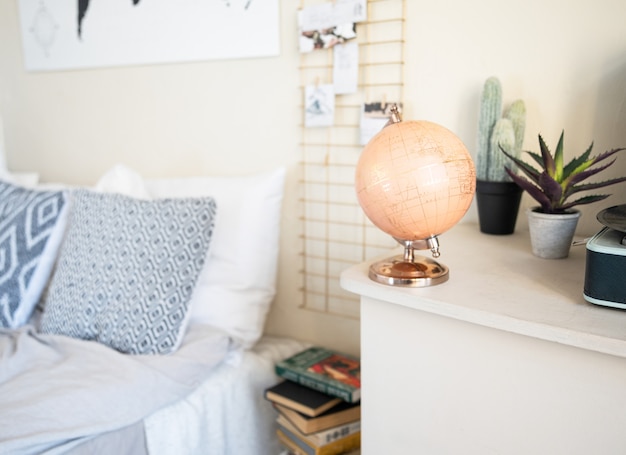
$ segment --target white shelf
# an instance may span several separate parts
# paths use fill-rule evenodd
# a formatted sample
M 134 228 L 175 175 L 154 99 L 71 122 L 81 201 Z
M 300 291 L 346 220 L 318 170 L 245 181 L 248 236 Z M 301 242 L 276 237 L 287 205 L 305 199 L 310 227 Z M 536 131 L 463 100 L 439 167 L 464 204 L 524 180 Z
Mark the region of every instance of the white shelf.
M 527 230 L 504 236 L 493 236 L 480 233 L 476 223 L 458 224 L 440 237 L 441 256 L 438 260 L 450 268 L 450 279 L 446 283 L 426 288 L 411 288 L 390 286 L 377 283 L 367 278 L 368 262 L 354 266 L 341 273 L 341 284 L 344 289 L 360 295 L 427 312 L 505 331 L 626 358 L 626 311 L 592 305 L 583 299 L 586 251 L 584 246 L 573 246 L 567 259 L 551 260 L 533 257 Z M 395 250 L 390 254 L 399 254 L 400 250 Z

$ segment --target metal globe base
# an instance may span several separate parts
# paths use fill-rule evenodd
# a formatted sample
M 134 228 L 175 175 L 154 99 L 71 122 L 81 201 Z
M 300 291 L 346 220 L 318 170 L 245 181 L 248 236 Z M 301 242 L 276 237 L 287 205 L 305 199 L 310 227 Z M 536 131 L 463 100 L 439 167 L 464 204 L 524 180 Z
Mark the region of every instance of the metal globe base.
M 404 254 L 391 257 L 371 264 L 368 275 L 370 279 L 386 285 L 412 287 L 425 287 L 445 283 L 449 278 L 449 271 L 448 267 L 432 259 L 414 255 L 414 249 L 430 249 L 434 258 L 439 257 L 439 246 L 437 236 L 424 240 L 412 241 L 395 239 L 404 246 Z
M 416 257 L 413 262 L 405 261 L 403 255 L 398 255 L 375 263 L 370 266 L 368 275 L 370 279 L 383 284 L 396 286 L 417 287 L 425 287 L 440 284 L 448 280 L 449 276 L 449 271 L 448 267 L 428 258 Z

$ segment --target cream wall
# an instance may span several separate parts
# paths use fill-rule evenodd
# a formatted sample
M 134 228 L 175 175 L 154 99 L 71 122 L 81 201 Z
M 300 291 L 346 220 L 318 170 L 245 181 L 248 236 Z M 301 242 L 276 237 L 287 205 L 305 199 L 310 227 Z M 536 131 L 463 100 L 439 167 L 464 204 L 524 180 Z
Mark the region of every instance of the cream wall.
M 298 165 L 299 107 L 300 99 L 295 14 L 299 1 L 281 0 L 281 56 L 269 58 L 57 72 L 27 73 L 23 68 L 16 0 L 0 1 L 0 114 L 4 120 L 5 140 L 10 169 L 39 172 L 43 180 L 90 184 L 115 163 L 124 162 L 149 177 L 206 174 L 238 175 L 285 165 L 289 171 L 283 212 L 279 292 L 266 329 L 269 333 L 293 336 L 353 352 L 359 352 L 359 322 L 299 310 L 299 242 Z M 406 29 L 405 118 L 432 120 L 454 130 L 473 152 L 476 135 L 478 97 L 484 80 L 494 74 L 502 80 L 505 103 L 520 97 L 526 100 L 528 115 L 525 148 L 535 149 L 539 132 L 554 146 L 562 129 L 566 129 L 566 153 L 579 154 L 595 139 L 595 152 L 626 144 L 626 3 L 622 0 L 521 0 L 506 2 L 491 0 L 453 0 L 433 2 L 406 0 L 407 16 Z M 612 187 L 614 197 L 585 208 L 579 232 L 592 233 L 599 228 L 594 215 L 601 208 L 626 202 L 626 185 Z M 610 175 L 626 174 L 626 156 L 621 156 Z M 522 213 L 517 225 L 523 229 L 526 224 Z M 476 219 L 474 206 L 466 218 Z

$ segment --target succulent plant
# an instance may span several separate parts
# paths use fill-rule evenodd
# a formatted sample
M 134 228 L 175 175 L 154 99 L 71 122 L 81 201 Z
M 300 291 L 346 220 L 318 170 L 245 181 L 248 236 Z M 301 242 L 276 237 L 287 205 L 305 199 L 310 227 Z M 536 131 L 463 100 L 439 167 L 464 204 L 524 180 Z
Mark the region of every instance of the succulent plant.
M 544 213 L 553 214 L 565 213 L 575 206 L 596 202 L 608 198 L 609 194 L 588 195 L 573 200 L 569 200 L 573 195 L 583 191 L 593 190 L 626 181 L 626 176 L 593 183 L 580 183 L 588 178 L 608 168 L 615 162 L 616 158 L 599 166 L 596 165 L 626 148 L 615 148 L 591 157 L 593 142 L 583 154 L 564 165 L 563 152 L 564 130 L 562 132 L 553 156 L 541 135 L 538 136 L 541 154 L 525 151 L 539 167 L 539 169 L 523 161 L 500 146 L 500 150 L 511 160 L 526 177 L 519 175 L 507 166 L 506 171 L 512 180 L 540 204 L 540 211 Z

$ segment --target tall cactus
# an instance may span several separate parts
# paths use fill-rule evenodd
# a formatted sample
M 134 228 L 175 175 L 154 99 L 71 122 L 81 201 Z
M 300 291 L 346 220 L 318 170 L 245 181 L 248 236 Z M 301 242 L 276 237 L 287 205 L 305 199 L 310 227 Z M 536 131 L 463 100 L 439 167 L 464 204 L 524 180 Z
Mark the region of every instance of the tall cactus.
M 490 77 L 485 82 L 481 96 L 479 118 L 478 133 L 477 156 L 477 164 L 476 168 L 477 178 L 481 180 L 487 180 L 490 166 L 490 160 L 492 153 L 490 150 L 490 139 L 497 120 L 501 117 L 502 103 L 502 90 L 500 81 L 495 77 Z
M 493 181 L 506 181 L 511 180 L 505 170 L 505 166 L 510 160 L 500 151 L 499 146 L 508 151 L 514 149 L 516 140 L 515 133 L 512 121 L 507 118 L 501 118 L 496 121 L 490 140 L 490 150 L 496 151 L 489 156 L 489 166 L 486 180 Z
M 505 111 L 502 116 L 502 90 L 500 82 L 496 77 L 490 77 L 485 82 L 481 96 L 478 131 L 477 158 L 476 172 L 478 180 L 499 181 L 512 181 L 504 169 L 505 164 L 509 166 L 510 160 L 500 151 L 500 146 L 518 158 L 521 154 L 525 130 L 526 107 L 523 100 L 519 99 L 514 101 Z

